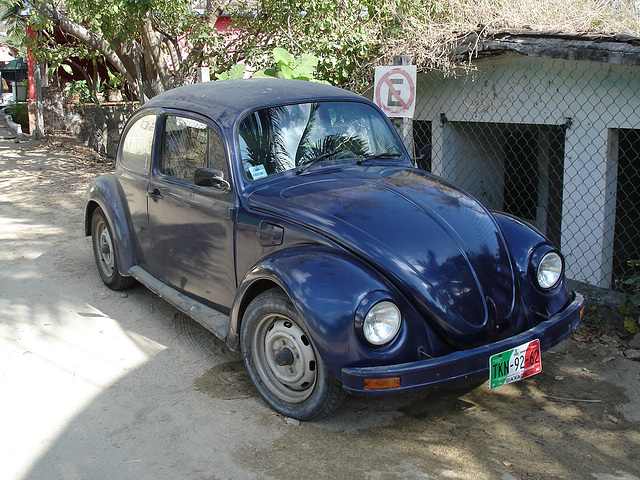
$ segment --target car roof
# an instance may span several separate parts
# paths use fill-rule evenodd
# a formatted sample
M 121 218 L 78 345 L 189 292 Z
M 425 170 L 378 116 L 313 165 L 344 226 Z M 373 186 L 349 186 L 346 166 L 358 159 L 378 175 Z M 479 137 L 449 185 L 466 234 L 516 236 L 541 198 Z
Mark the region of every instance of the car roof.
M 176 88 L 157 95 L 146 103 L 144 107 L 155 107 L 174 108 L 197 112 L 214 120 L 225 121 L 231 123 L 237 116 L 250 109 L 280 104 L 322 100 L 367 100 L 357 94 L 335 87 L 315 82 L 295 80 L 258 78 L 204 82 Z

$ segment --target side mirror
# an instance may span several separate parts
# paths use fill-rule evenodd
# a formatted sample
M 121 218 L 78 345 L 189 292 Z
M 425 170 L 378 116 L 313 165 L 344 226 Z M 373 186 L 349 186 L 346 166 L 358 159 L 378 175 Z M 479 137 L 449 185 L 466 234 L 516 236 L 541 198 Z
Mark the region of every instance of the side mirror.
M 231 189 L 229 182 L 224 179 L 224 175 L 222 171 L 213 169 L 203 168 L 196 168 L 194 175 L 194 183 L 199 186 L 210 187 L 216 188 L 223 191 L 230 191 Z

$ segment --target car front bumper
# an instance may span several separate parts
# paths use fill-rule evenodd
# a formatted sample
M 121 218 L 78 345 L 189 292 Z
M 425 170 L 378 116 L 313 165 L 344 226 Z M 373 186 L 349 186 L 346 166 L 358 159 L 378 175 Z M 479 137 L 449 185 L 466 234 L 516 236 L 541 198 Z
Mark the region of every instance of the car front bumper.
M 549 319 L 530 329 L 517 335 L 497 342 L 467 350 L 459 351 L 440 357 L 401 364 L 384 366 L 343 368 L 342 373 L 343 388 L 350 393 L 361 395 L 382 394 L 436 386 L 451 382 L 489 375 L 489 360 L 492 355 L 506 351 L 535 339 L 539 339 L 541 350 L 545 351 L 567 338 L 580 324 L 584 298 L 576 292 L 572 301 L 566 308 Z M 365 389 L 365 382 L 384 380 L 391 378 L 399 379 L 395 387 L 388 389 Z

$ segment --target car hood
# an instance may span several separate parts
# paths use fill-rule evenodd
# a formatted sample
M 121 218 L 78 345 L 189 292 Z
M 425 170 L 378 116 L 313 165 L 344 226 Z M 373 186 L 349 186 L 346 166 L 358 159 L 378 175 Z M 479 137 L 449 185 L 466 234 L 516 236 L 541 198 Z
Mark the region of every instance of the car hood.
M 293 220 L 325 235 L 367 261 L 394 283 L 413 304 L 422 316 L 452 345 L 458 348 L 472 348 L 497 336 L 502 337 L 513 328 L 516 291 L 515 269 L 503 234 L 492 215 L 471 196 L 441 179 L 411 168 L 373 168 L 354 168 L 321 175 L 304 175 L 255 190 L 249 197 L 247 206 Z

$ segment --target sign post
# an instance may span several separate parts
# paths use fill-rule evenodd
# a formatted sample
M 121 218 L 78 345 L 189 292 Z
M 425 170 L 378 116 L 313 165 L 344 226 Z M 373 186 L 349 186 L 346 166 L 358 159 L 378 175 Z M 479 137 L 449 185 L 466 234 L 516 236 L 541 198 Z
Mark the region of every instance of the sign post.
M 417 67 L 411 64 L 411 56 L 394 56 L 394 66 L 376 67 L 375 72 L 374 102 L 392 119 L 411 156 L 414 157 L 413 126 L 416 98 L 416 87 Z
M 396 67 L 392 66 L 376 67 L 375 72 L 375 91 L 374 102 L 390 117 L 396 117 L 413 118 L 415 109 L 416 77 L 416 66 L 414 65 Z

